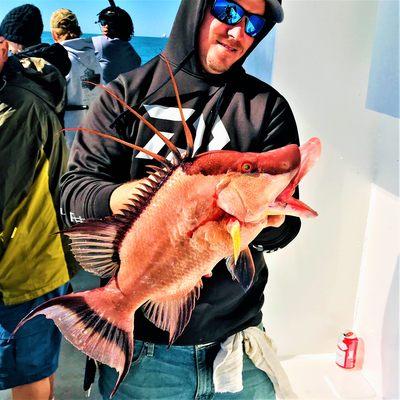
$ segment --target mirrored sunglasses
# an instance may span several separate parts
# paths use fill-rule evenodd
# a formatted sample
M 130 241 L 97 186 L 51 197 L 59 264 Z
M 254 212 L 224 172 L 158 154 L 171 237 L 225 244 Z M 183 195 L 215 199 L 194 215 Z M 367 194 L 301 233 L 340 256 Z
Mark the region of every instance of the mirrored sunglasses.
M 235 25 L 239 23 L 246 16 L 245 30 L 246 34 L 254 38 L 262 31 L 266 24 L 266 19 L 260 15 L 248 13 L 243 7 L 236 3 L 232 1 L 226 0 L 215 0 L 211 9 L 211 13 L 215 18 L 224 23 L 230 25 Z

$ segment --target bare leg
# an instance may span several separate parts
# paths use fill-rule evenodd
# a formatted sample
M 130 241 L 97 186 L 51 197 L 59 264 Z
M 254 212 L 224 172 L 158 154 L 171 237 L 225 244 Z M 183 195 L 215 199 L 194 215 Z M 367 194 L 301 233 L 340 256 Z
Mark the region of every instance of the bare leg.
M 49 400 L 54 400 L 55 398 L 54 388 L 55 378 L 55 374 L 53 374 L 49 377 L 50 383 L 50 391 Z
M 49 400 L 53 399 L 54 395 L 54 374 L 51 376 L 43 379 L 39 381 L 24 385 L 18 386 L 12 389 L 12 400 Z

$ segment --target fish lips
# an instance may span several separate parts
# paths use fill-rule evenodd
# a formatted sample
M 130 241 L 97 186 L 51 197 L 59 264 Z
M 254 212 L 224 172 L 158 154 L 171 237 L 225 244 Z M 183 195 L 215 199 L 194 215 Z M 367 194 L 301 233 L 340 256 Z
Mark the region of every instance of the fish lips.
M 284 190 L 276 199 L 274 203 L 269 205 L 268 211 L 269 215 L 280 214 L 290 215 L 304 218 L 310 217 L 315 217 L 319 214 L 303 202 L 293 197 L 296 188 L 300 182 L 308 172 L 312 168 L 319 158 L 321 153 L 321 141 L 315 137 L 310 139 L 303 145 L 299 147 L 301 158 L 301 162 L 297 173 L 289 184 Z
M 318 213 L 307 205 L 301 201 L 293 197 L 284 199 L 280 198 L 272 204 L 268 206 L 267 215 L 287 215 L 300 217 L 305 218 L 315 217 L 318 216 Z
M 293 197 L 295 190 L 299 183 L 318 160 L 321 150 L 321 145 L 318 138 L 312 138 L 303 145 L 299 147 L 291 145 L 273 151 L 273 157 L 271 157 L 271 151 L 265 159 L 265 163 L 269 163 L 265 169 L 272 172 L 273 166 L 283 166 L 289 156 L 293 155 L 293 147 L 295 147 L 299 153 L 300 157 L 298 164 L 294 162 L 287 164 L 294 169 L 289 170 L 285 168 L 276 169 L 275 174 L 265 173 L 252 174 L 256 179 L 257 175 L 263 182 L 260 187 L 261 192 L 265 189 L 268 199 L 262 206 L 262 202 L 251 208 L 252 199 L 243 197 L 242 190 L 237 190 L 241 185 L 231 184 L 231 177 L 236 174 L 228 174 L 224 180 L 218 185 L 216 194 L 218 199 L 217 203 L 220 208 L 228 214 L 236 218 L 243 223 L 248 223 L 255 224 L 264 223 L 269 215 L 289 215 L 306 218 L 309 217 L 316 217 L 318 213 L 301 201 Z M 253 191 L 255 188 L 256 180 L 253 183 Z M 278 170 L 287 172 L 278 172 Z

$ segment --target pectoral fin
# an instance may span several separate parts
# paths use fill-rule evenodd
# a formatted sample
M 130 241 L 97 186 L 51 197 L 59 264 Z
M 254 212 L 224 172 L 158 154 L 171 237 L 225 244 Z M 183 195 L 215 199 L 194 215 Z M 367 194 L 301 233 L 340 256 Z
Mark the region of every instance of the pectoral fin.
M 231 235 L 233 247 L 233 253 L 234 263 L 236 264 L 238 260 L 239 255 L 241 246 L 240 223 L 239 220 L 235 220 L 233 221 L 228 223 L 228 230 L 230 235 Z
M 255 273 L 255 267 L 253 259 L 249 248 L 248 247 L 241 252 L 236 263 L 233 256 L 226 258 L 226 264 L 228 269 L 231 274 L 233 279 L 238 281 L 246 292 L 250 287 L 252 285 Z

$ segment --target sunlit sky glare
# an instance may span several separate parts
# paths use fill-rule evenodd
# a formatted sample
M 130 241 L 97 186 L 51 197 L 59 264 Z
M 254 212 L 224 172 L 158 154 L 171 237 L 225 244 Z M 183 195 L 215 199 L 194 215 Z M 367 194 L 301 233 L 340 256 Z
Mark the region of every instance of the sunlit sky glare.
M 156 36 L 169 35 L 174 19 L 181 0 L 115 0 L 116 5 L 126 10 L 132 17 L 135 28 L 135 35 L 140 36 Z M 0 0 L 0 22 L 8 12 L 15 7 L 28 3 L 33 4 L 41 10 L 45 31 L 50 31 L 49 21 L 52 12 L 60 8 L 68 8 L 76 14 L 82 30 L 85 33 L 100 33 L 100 28 L 95 22 L 97 19 L 97 14 L 103 9 L 109 6 L 108 0 L 4 0 Z

